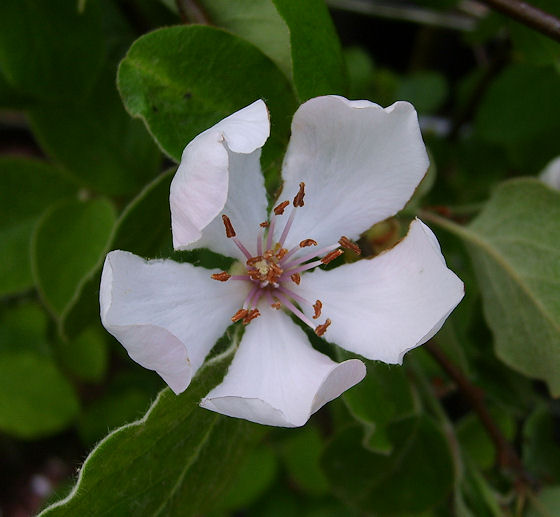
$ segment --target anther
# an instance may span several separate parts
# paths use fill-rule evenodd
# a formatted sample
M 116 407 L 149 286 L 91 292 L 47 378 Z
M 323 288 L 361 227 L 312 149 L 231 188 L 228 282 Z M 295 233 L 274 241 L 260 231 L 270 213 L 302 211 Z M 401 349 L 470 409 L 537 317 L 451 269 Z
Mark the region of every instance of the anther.
M 231 321 L 235 323 L 236 322 L 246 317 L 249 311 L 246 309 L 240 309 L 232 316 Z
M 279 310 L 281 307 L 281 302 L 277 301 L 273 303 L 272 302 L 271 307 L 277 310 Z
M 211 276 L 212 279 L 224 282 L 231 278 L 231 275 L 224 271 L 224 272 L 213 274 Z
M 331 324 L 331 320 L 327 318 L 324 324 L 318 325 L 315 330 L 316 335 L 320 336 L 320 337 L 324 335 L 327 329 L 330 325 Z
M 305 239 L 300 242 L 299 245 L 302 248 L 312 246 L 317 246 L 317 242 L 315 240 L 311 239 Z
M 260 256 L 256 256 L 249 258 L 246 262 L 247 266 L 253 267 L 251 266 L 253 266 L 257 263 L 263 260 L 263 256 L 262 256 L 258 255 Z
M 291 275 L 290 276 L 291 280 L 297 285 L 299 285 L 301 280 L 301 277 L 299 273 L 295 273 Z
M 282 202 L 273 209 L 274 214 L 277 215 L 282 215 L 284 212 L 285 208 L 289 205 L 289 201 L 287 200 Z
M 317 319 L 320 317 L 322 308 L 322 303 L 320 300 L 316 300 L 315 304 L 313 304 L 314 314 L 313 319 Z
M 326 255 L 321 259 L 320 260 L 323 264 L 327 264 L 334 260 L 338 257 L 343 254 L 343 250 L 337 249 L 332 251 Z
M 294 196 L 293 203 L 294 207 L 303 207 L 304 205 L 305 188 L 305 184 L 304 182 L 300 182 L 299 186 L 299 190 L 295 197 Z
M 236 233 L 228 216 L 224 214 L 222 216 L 223 223 L 225 227 L 226 232 L 226 236 L 227 238 L 231 238 L 236 236 Z
M 256 309 L 249 310 L 246 315 L 243 319 L 243 324 L 246 325 L 250 323 L 253 319 L 257 318 L 260 314 L 259 310 L 255 308 Z
M 347 249 L 352 251 L 358 255 L 361 255 L 361 251 L 358 245 L 347 237 L 346 236 L 342 236 L 338 242 L 343 248 Z
M 270 222 L 269 221 L 265 221 L 261 223 L 260 222 L 260 227 L 265 228 L 269 227 L 270 226 Z
M 280 260 L 288 253 L 288 250 L 285 248 L 280 248 L 276 253 L 276 257 L 279 261 Z

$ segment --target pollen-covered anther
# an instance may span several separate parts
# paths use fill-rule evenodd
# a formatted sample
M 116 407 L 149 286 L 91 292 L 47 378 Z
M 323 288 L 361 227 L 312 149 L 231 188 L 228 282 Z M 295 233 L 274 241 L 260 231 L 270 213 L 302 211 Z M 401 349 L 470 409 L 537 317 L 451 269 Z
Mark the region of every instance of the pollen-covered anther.
M 285 209 L 289 204 L 290 202 L 287 200 L 282 202 L 273 209 L 274 214 L 277 215 L 281 215 L 283 214 Z
M 243 319 L 243 324 L 245 325 L 249 324 L 252 320 L 260 316 L 260 312 L 256 307 L 255 309 L 249 310 L 246 315 Z
M 219 273 L 213 274 L 211 276 L 212 279 L 224 282 L 228 280 L 231 276 L 231 275 L 224 271 Z
M 227 238 L 231 238 L 236 236 L 236 233 L 228 216 L 224 214 L 222 216 L 223 223 L 225 227 L 226 232 L 226 236 Z
M 284 248 L 280 248 L 276 253 L 276 257 L 279 261 L 280 260 L 288 253 L 288 249 Z
M 320 337 L 324 335 L 327 329 L 330 325 L 331 324 L 331 320 L 327 318 L 325 322 L 325 323 L 322 324 L 317 326 L 315 330 L 316 335 L 320 336 Z
M 259 262 L 264 260 L 264 257 L 260 255 L 249 258 L 246 262 L 247 266 L 252 267 Z
M 322 264 L 327 264 L 334 260 L 344 253 L 341 249 L 336 249 L 330 252 L 321 259 Z
M 248 315 L 249 311 L 246 309 L 240 309 L 232 316 L 231 321 L 235 323 L 236 322 L 244 318 Z
M 301 276 L 299 273 L 295 273 L 291 275 L 290 276 L 291 280 L 297 285 L 299 285 L 301 280 Z
M 279 301 L 275 301 L 275 302 L 271 304 L 271 307 L 277 310 L 279 310 L 281 307 L 281 303 Z
M 358 255 L 361 255 L 361 251 L 358 245 L 347 237 L 346 236 L 342 236 L 338 242 L 343 248 L 347 249 L 352 251 Z
M 300 182 L 299 186 L 299 190 L 295 197 L 294 196 L 293 203 L 294 207 L 303 207 L 304 205 L 305 188 L 305 184 L 304 182 Z
M 314 313 L 313 318 L 313 319 L 317 319 L 320 317 L 322 308 L 322 303 L 320 300 L 316 300 L 315 304 L 313 304 Z
M 303 239 L 299 244 L 300 247 L 302 248 L 312 246 L 317 246 L 317 242 L 315 240 L 311 239 Z
M 268 228 L 270 226 L 270 222 L 269 221 L 265 221 L 261 223 L 260 222 L 260 227 L 264 228 Z

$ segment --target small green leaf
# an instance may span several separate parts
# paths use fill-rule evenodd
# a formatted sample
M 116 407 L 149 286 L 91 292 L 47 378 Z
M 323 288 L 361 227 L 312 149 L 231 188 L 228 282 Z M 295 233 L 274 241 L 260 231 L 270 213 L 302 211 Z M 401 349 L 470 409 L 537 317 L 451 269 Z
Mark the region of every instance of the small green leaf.
M 272 0 L 200 0 L 200 4 L 213 25 L 221 27 L 252 43 L 274 62 L 287 77 L 291 77 L 292 71 L 290 49 L 290 33 L 284 21 L 277 11 Z
M 226 417 L 198 407 L 199 400 L 222 379 L 232 356 L 231 351 L 208 363 L 200 370 L 190 387 L 181 396 L 176 396 L 167 388 L 161 392 L 144 417 L 111 433 L 92 451 L 81 469 L 77 484 L 67 498 L 46 509 L 40 516 L 46 517 L 74 516 L 78 515 L 123 517 L 133 515 L 140 517 L 175 516 L 187 517 L 202 514 L 219 500 L 220 495 L 232 480 L 248 447 L 262 434 L 262 427 L 243 421 Z
M 419 113 L 432 113 L 438 110 L 445 101 L 448 94 L 448 88 L 444 75 L 434 72 L 423 72 L 412 75 L 403 78 L 397 90 L 396 95 L 397 99 L 401 99 L 411 102 Z
M 295 109 L 295 99 L 287 79 L 272 61 L 251 44 L 234 35 L 221 30 L 205 26 L 178 26 L 157 30 L 141 37 L 132 46 L 119 67 L 118 86 L 126 107 L 132 115 L 143 119 L 151 133 L 164 151 L 178 162 L 185 145 L 197 135 L 223 118 L 261 98 L 266 100 L 273 121 L 271 140 L 277 156 L 289 136 L 289 116 Z
M 527 517 L 553 517 L 560 514 L 560 485 L 556 485 L 543 488 L 541 492 L 535 497 L 531 498 L 529 508 L 527 513 Z
M 331 94 L 347 94 L 347 75 L 340 43 L 326 5 L 323 0 L 308 0 L 304 2 L 297 0 L 273 0 L 277 10 L 285 21 L 290 31 L 291 54 L 293 70 L 293 79 L 300 103 L 315 96 Z
M 35 280 L 43 300 L 55 316 L 59 318 L 75 302 L 84 283 L 88 277 L 98 270 L 103 259 L 115 220 L 114 207 L 106 200 L 101 198 L 85 202 L 69 201 L 56 205 L 44 214 L 38 224 L 32 242 L 32 263 Z
M 361 444 L 363 432 L 360 426 L 348 427 L 337 434 L 324 453 L 322 463 L 334 493 L 348 504 L 368 513 L 375 511 L 375 515 L 400 515 L 425 511 L 439 503 L 447 496 L 453 485 L 454 476 L 453 465 L 447 441 L 442 431 L 429 417 L 423 415 L 404 419 L 390 425 L 388 431 L 393 447 L 392 455 L 377 454 L 364 449 Z
M 553 395 L 560 395 L 560 306 L 557 287 L 560 282 L 560 193 L 533 179 L 519 179 L 506 182 L 499 186 L 479 216 L 467 227 L 460 226 L 438 217 L 427 217 L 462 238 L 466 244 L 472 259 L 482 294 L 484 314 L 495 338 L 495 350 L 500 359 L 514 369 L 530 377 L 540 379 L 547 383 Z

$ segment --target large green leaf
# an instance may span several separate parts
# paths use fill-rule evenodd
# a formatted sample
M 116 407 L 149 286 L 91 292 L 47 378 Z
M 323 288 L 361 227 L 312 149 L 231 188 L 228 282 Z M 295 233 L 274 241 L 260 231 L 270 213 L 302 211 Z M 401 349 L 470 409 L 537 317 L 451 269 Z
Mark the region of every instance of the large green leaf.
M 65 0 L 3 0 L 0 4 L 0 65 L 7 82 L 19 91 L 40 99 L 63 99 L 82 95 L 92 86 L 103 60 L 105 51 L 101 28 L 102 14 L 97 2 L 89 2 L 83 12 L 79 14 L 76 2 Z
M 275 64 L 250 43 L 234 35 L 218 29 L 205 26 L 179 26 L 156 30 L 138 39 L 132 46 L 119 68 L 118 86 L 126 107 L 133 116 L 142 118 L 158 143 L 167 154 L 178 161 L 186 144 L 198 134 L 225 117 L 260 98 L 265 99 L 271 114 L 272 126 L 271 143 L 276 157 L 287 140 L 291 113 L 295 110 L 295 101 L 289 82 Z
M 0 295 L 9 294 L 31 287 L 33 283 L 30 262 L 30 243 L 32 231 L 38 218 L 47 207 L 59 199 L 72 195 L 76 192 L 76 188 L 63 172 L 45 162 L 25 158 L 3 157 L 0 160 L 0 255 L 2 259 L 2 267 L 0 267 Z
M 330 94 L 347 94 L 347 74 L 339 40 L 327 8 L 323 0 L 308 0 L 304 2 L 297 0 L 273 0 L 274 4 L 288 26 L 290 33 L 291 52 L 293 71 L 293 79 L 300 102 L 316 96 Z
M 108 245 L 115 220 L 114 208 L 107 200 L 100 198 L 89 201 L 69 201 L 56 205 L 45 213 L 38 224 L 32 242 L 31 252 L 34 277 L 43 300 L 54 315 L 60 318 L 76 300 L 85 281 L 99 269 Z
M 368 451 L 362 447 L 362 438 L 363 432 L 361 426 L 351 426 L 338 433 L 326 449 L 322 462 L 334 493 L 350 505 L 360 509 L 366 514 L 399 516 L 409 513 L 419 513 L 433 507 L 447 496 L 453 485 L 454 473 L 449 447 L 442 431 L 428 416 L 412 417 L 390 424 L 389 435 L 393 445 L 393 453 L 389 456 Z
M 50 355 L 46 340 L 47 320 L 45 313 L 36 304 L 26 304 L 4 312 L 0 321 L 0 430 L 19 437 L 29 439 L 36 438 L 59 431 L 67 425 L 76 417 L 79 407 L 77 398 L 70 384 L 59 370 Z
M 442 218 L 427 214 L 427 218 L 461 237 L 466 244 L 472 259 L 482 293 L 484 314 L 495 337 L 495 349 L 499 358 L 511 367 L 531 377 L 545 381 L 554 395 L 560 395 L 560 299 L 558 295 L 560 280 L 560 193 L 533 179 L 516 179 L 500 185 L 479 216 L 468 227 L 460 226 Z
M 244 421 L 228 418 L 198 407 L 199 400 L 222 379 L 231 358 L 231 351 L 205 364 L 184 394 L 176 396 L 167 388 L 161 392 L 143 419 L 112 432 L 94 449 L 83 465 L 76 485 L 68 497 L 41 513 L 42 517 L 53 517 L 87 515 L 92 517 L 104 515 L 118 516 L 199 516 L 216 502 L 233 477 L 248 447 L 261 435 L 263 428 Z

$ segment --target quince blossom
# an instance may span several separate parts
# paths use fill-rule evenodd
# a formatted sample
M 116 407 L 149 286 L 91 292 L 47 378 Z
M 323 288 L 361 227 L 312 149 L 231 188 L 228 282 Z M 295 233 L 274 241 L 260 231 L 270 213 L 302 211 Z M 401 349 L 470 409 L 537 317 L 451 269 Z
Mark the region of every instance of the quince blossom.
M 346 249 L 359 250 L 353 240 L 372 225 L 397 213 L 408 201 L 430 165 L 412 105 L 400 101 L 385 109 L 368 101 L 351 101 L 335 95 L 311 99 L 298 108 L 292 123 L 292 134 L 282 170 L 283 190 L 276 205 L 267 217 L 267 200 L 260 164 L 261 149 L 269 135 L 270 127 L 266 105 L 260 100 L 229 116 L 187 144 L 170 190 L 173 243 L 177 251 L 203 247 L 241 261 L 242 272 L 211 270 L 169 260 L 146 260 L 124 251 L 109 252 L 104 265 L 100 290 L 101 320 L 108 331 L 123 344 L 132 359 L 159 374 L 176 394 L 184 391 L 219 337 L 231 323 L 241 320 L 246 326 L 235 356 L 223 381 L 199 403 L 206 409 L 264 424 L 291 427 L 303 425 L 315 411 L 363 379 L 366 369 L 361 360 L 353 359 L 338 363 L 311 347 L 305 332 L 291 320 L 296 317 L 320 336 L 368 359 L 400 364 L 406 352 L 432 338 L 463 296 L 463 284 L 446 265 L 435 236 L 419 219 L 411 223 L 407 236 L 394 247 L 372 259 L 364 259 L 326 271 L 318 267 L 334 260 Z

